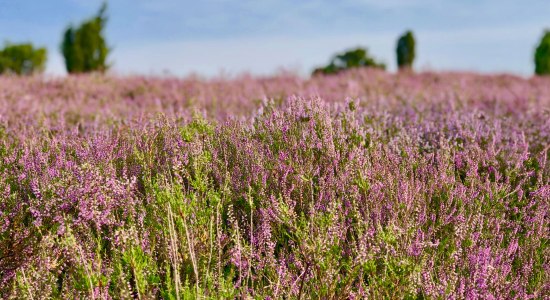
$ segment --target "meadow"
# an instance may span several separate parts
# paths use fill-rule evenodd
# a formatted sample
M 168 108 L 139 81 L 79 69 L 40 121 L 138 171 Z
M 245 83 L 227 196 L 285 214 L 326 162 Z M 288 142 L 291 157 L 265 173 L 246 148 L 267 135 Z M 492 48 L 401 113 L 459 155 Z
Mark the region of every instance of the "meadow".
M 239 76 L 230 78 L 168 78 L 80 75 L 63 78 L 31 77 L 0 77 L 0 299 L 549 299 L 550 291 L 549 205 L 550 201 L 550 78 L 464 73 L 388 73 L 377 70 L 353 70 L 332 76 L 318 76 L 307 79 L 284 73 L 270 77 Z

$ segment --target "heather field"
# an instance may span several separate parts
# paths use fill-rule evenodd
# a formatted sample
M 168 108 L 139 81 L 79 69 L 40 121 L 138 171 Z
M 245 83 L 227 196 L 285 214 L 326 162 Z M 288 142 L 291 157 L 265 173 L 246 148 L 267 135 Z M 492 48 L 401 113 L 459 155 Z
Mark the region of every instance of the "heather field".
M 209 79 L 98 76 L 0 78 L 0 299 L 550 299 L 549 207 L 550 203 L 550 79 L 463 73 L 394 74 L 373 70 L 354 70 L 336 75 L 306 79 L 283 73 L 273 77 L 242 77 Z

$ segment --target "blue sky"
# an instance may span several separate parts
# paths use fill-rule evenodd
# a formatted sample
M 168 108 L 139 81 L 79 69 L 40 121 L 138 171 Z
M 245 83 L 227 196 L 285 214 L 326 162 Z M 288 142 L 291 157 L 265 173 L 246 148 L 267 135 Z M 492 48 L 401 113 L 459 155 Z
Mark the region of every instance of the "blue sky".
M 110 59 L 113 63 L 113 72 L 120 74 L 163 74 L 186 75 L 194 72 L 202 75 L 235 74 L 247 71 L 256 74 L 270 74 L 282 67 L 307 74 L 316 66 L 326 64 L 335 52 L 358 46 L 367 47 L 372 55 L 388 64 L 390 70 L 395 70 L 395 43 L 399 35 L 409 28 L 413 30 L 417 40 L 417 57 L 415 68 L 422 70 L 468 70 L 484 72 L 508 72 L 529 76 L 533 70 L 532 54 L 545 28 L 550 28 L 550 2 L 546 0 L 438 0 L 246 0 L 205 0 L 187 1 L 165 0 L 110 0 L 108 13 L 110 18 L 106 30 L 107 39 L 113 49 Z M 51 74 L 64 74 L 63 58 L 58 51 L 62 33 L 69 23 L 76 24 L 95 13 L 102 2 L 94 0 L 0 0 L 0 41 L 22 42 L 31 41 L 37 45 L 47 47 L 49 52 L 47 72 Z

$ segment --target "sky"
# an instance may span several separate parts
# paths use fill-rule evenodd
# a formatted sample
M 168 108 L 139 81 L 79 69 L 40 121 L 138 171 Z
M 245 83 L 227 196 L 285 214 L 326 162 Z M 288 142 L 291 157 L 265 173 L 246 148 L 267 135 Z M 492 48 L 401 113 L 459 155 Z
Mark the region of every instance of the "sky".
M 246 72 L 259 75 L 273 74 L 284 69 L 306 75 L 315 67 L 327 64 L 335 53 L 360 46 L 366 47 L 371 55 L 388 65 L 390 72 L 396 69 L 395 47 L 397 38 L 408 29 L 413 30 L 417 44 L 415 66 L 416 70 L 449 71 L 504 72 L 527 76 L 533 73 L 533 52 L 545 29 L 550 27 L 550 2 L 546 0 L 366 0 L 196 0 L 192 1 L 160 0 L 110 0 L 108 10 L 109 19 L 105 33 L 107 41 L 113 50 L 109 57 L 113 73 L 124 75 L 140 74 L 186 76 L 193 73 L 204 76 L 235 75 Z M 0 0 L 0 41 L 30 42 L 48 49 L 47 74 L 65 75 L 64 62 L 59 50 L 63 31 L 70 24 L 77 24 L 96 13 L 102 0 Z

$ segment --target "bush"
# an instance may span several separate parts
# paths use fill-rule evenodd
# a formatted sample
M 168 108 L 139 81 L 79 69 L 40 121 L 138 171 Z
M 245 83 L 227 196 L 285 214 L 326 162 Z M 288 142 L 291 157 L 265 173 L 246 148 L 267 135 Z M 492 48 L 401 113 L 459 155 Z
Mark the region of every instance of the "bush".
M 397 58 L 397 63 L 400 70 L 407 69 L 411 69 L 415 58 L 415 40 L 413 35 L 411 31 L 407 31 L 398 39 L 397 44 L 396 50 Z
M 20 75 L 29 75 L 36 72 L 43 72 L 47 58 L 47 50 L 44 48 L 34 48 L 32 44 L 28 43 L 18 44 L 13 44 L 7 43 L 4 49 L 0 50 L 0 74 L 5 73 L 14 73 Z
M 107 19 L 105 14 L 107 6 L 104 3 L 95 17 L 82 23 L 77 29 L 70 26 L 65 31 L 61 47 L 62 53 L 65 59 L 66 68 L 69 73 L 80 73 L 96 71 L 105 72 L 109 67 L 106 62 L 107 57 L 110 51 L 103 36 L 103 32 Z
M 386 68 L 385 64 L 378 62 L 368 54 L 368 50 L 364 48 L 356 48 L 336 55 L 327 66 L 318 68 L 313 71 L 313 75 L 320 74 L 334 74 L 346 69 L 362 67 L 370 67 L 384 69 Z
M 542 39 L 540 43 L 536 49 L 534 58 L 535 64 L 535 75 L 550 75 L 550 30 L 546 30 Z

